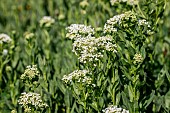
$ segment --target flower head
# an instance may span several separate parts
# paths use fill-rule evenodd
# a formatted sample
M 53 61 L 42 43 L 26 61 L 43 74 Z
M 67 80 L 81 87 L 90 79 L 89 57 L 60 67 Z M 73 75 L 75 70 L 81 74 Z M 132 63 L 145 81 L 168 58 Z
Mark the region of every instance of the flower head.
M 135 54 L 133 60 L 134 58 L 134 64 L 141 63 L 143 62 L 143 57 L 141 56 L 142 55 L 137 53 Z
M 9 43 L 13 40 L 6 34 L 2 33 L 1 35 L 0 33 L 0 44 L 5 43 Z
M 125 3 L 132 6 L 135 5 L 137 5 L 139 1 L 140 0 L 110 0 L 111 5 L 114 5 L 120 3 Z
M 87 7 L 89 4 L 87 0 L 83 0 L 82 3 L 81 1 L 79 5 L 83 8 Z
M 80 83 L 86 85 L 91 85 L 92 84 L 93 86 L 92 81 L 92 80 L 90 76 L 89 77 L 90 73 L 88 70 L 76 70 L 71 73 L 67 75 L 64 75 L 62 79 L 65 83 L 70 84 L 73 82 Z
M 88 26 L 81 24 L 71 24 L 70 26 L 65 29 L 69 32 L 66 34 L 66 38 L 67 37 L 70 39 L 74 39 L 74 40 L 78 38 L 76 37 L 91 35 L 95 33 L 94 30 L 95 29 L 90 26 Z
M 132 23 L 133 23 L 137 21 L 137 17 L 135 16 L 133 12 L 129 11 L 126 12 L 122 14 L 116 15 L 108 20 L 107 21 L 104 26 L 104 33 L 113 33 L 117 32 L 120 27 L 126 28 L 130 26 L 129 23 L 128 25 L 129 21 Z
M 7 49 L 3 49 L 2 55 L 3 54 L 5 57 L 8 53 L 8 50 Z
M 146 34 L 151 35 L 154 33 L 151 29 L 151 26 L 147 20 L 143 19 L 139 19 L 138 22 L 138 26 L 143 27 L 147 27 L 147 29 Z
M 108 107 L 103 110 L 101 110 L 105 113 L 129 113 L 129 111 L 122 108 L 118 108 L 117 106 L 114 106 L 112 105 Z
M 16 110 L 12 110 L 11 113 L 17 113 L 17 111 Z
M 20 79 L 24 81 L 28 80 L 31 81 L 38 78 L 40 75 L 36 65 L 31 65 L 33 66 L 28 65 L 30 66 L 27 66 L 27 68 L 24 73 L 24 74 L 21 75 Z
M 30 92 L 29 93 L 23 92 L 19 98 L 18 102 L 21 106 L 22 107 L 28 112 L 29 110 L 30 112 L 30 107 L 39 108 L 45 108 L 49 106 L 45 103 L 44 104 L 41 98 L 40 94 L 36 93 Z
M 49 16 L 44 16 L 40 21 L 40 25 L 42 28 L 42 26 L 46 27 L 50 27 L 53 23 L 54 25 L 55 20 Z
M 108 36 L 103 36 L 98 38 L 90 36 L 89 34 L 88 36 L 84 37 L 80 37 L 75 40 L 73 44 L 73 49 L 72 51 L 80 58 L 78 58 L 82 63 L 93 62 L 95 65 L 95 62 L 101 59 L 102 58 L 103 58 L 105 50 L 106 51 L 117 52 L 116 49 L 117 48 L 116 44 L 113 43 L 113 41 L 112 37 Z
M 24 35 L 25 39 L 29 40 L 30 39 L 34 37 L 34 33 L 29 32 L 25 32 Z

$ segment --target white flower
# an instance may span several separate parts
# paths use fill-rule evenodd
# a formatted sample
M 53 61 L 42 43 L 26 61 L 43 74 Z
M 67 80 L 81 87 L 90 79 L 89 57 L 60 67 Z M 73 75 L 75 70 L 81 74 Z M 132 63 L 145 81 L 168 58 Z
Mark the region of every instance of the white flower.
M 127 0 L 127 4 L 129 5 L 133 5 L 131 6 L 136 5 L 139 3 L 139 0 Z
M 30 39 L 34 37 L 34 33 L 29 32 L 25 32 L 24 35 L 25 39 Z
M 136 5 L 137 5 L 139 1 L 140 0 L 110 0 L 111 5 L 114 5 L 120 3 L 127 3 L 129 5 L 133 5 L 131 6 Z
M 117 48 L 116 44 L 113 44 L 113 40 L 112 37 L 108 36 L 103 36 L 98 38 L 94 37 L 93 37 L 90 35 L 89 35 L 85 37 L 80 37 L 75 40 L 73 44 L 73 49 L 72 51 L 80 58 L 78 58 L 82 63 L 93 62 L 95 65 L 95 62 L 101 59 L 104 55 L 103 55 L 105 51 L 117 52 L 116 49 Z
M 87 7 L 89 4 L 87 0 L 82 0 L 84 1 L 81 1 L 79 5 L 83 8 Z
M 144 59 L 142 58 L 144 57 L 140 56 L 142 55 L 137 53 L 135 54 L 133 60 L 134 58 L 134 64 L 141 63 L 142 63 Z
M 17 111 L 16 110 L 12 110 L 11 113 L 17 113 Z
M 110 106 L 106 108 L 103 110 L 101 110 L 105 113 L 129 113 L 129 111 L 122 108 L 118 108 L 117 106 L 110 105 Z
M 29 80 L 31 81 L 32 79 L 37 78 L 40 76 L 39 72 L 36 65 L 31 65 L 33 66 L 28 65 L 30 66 L 27 66 L 27 68 L 24 73 L 24 74 L 21 75 L 20 79 L 24 81 L 28 79 Z
M 8 54 L 8 50 L 6 49 L 3 50 L 3 55 L 6 56 Z
M 49 16 L 44 16 L 40 21 L 40 26 L 43 27 L 41 26 L 50 27 L 54 22 L 55 24 L 55 20 Z
M 66 38 L 67 37 L 70 39 L 76 39 L 76 38 L 81 36 L 84 35 L 82 36 L 87 35 L 91 35 L 95 33 L 94 30 L 95 29 L 90 26 L 88 26 L 81 24 L 71 24 L 70 26 L 65 29 L 69 32 L 66 34 Z
M 135 16 L 133 12 L 129 11 L 126 12 L 122 14 L 116 15 L 111 18 L 108 20 L 107 21 L 104 26 L 104 33 L 113 33 L 117 32 L 119 27 L 129 27 L 127 26 L 130 20 L 130 22 L 136 22 L 137 21 L 137 17 Z M 127 25 L 125 24 L 127 21 Z
M 149 22 L 148 22 L 144 19 L 140 19 L 142 20 L 138 20 L 138 25 L 143 26 L 145 26 L 150 27 Z
M 0 33 L 0 44 L 4 43 L 2 42 L 6 43 L 9 43 L 13 40 L 6 34 L 2 33 L 1 35 Z
M 24 108 L 24 112 L 27 113 L 31 113 L 31 107 L 25 106 Z
M 18 103 L 22 106 L 20 107 L 29 108 L 30 106 L 34 106 L 36 108 L 43 108 L 44 106 L 44 108 L 48 106 L 45 102 L 44 104 L 41 98 L 40 94 L 31 92 L 28 93 L 24 92 L 20 94 L 22 95 L 19 97 Z
M 79 83 L 83 84 L 88 85 L 92 84 L 92 79 L 87 75 L 90 75 L 90 72 L 87 70 L 76 70 L 71 73 L 67 75 L 64 75 L 62 79 L 65 83 L 71 84 L 73 81 Z

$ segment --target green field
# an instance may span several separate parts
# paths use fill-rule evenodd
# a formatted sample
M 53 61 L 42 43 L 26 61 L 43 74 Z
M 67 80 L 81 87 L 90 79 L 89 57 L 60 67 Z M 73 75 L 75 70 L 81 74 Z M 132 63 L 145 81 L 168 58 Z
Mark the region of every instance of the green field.
M 170 0 L 0 0 L 0 113 L 169 113 L 170 111 Z

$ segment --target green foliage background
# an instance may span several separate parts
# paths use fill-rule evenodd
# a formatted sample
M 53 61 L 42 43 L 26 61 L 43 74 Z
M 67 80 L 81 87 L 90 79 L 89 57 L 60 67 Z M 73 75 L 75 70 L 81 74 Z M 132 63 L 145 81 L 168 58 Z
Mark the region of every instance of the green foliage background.
M 120 5 L 116 7 L 111 6 L 109 0 L 89 0 L 89 6 L 83 9 L 80 5 L 81 0 L 36 0 L 38 1 L 30 0 L 0 0 L 0 33 L 5 33 L 11 36 L 13 43 L 5 47 L 10 51 L 6 57 L 1 57 L 1 73 L 2 80 L 0 84 L 0 113 L 8 113 L 15 108 L 20 113 L 22 112 L 21 108 L 18 104 L 17 101 L 21 93 L 25 91 L 24 85 L 19 78 L 24 71 L 27 65 L 37 64 L 43 78 L 41 84 L 37 90 L 37 92 L 41 92 L 41 94 L 49 106 L 46 112 L 51 113 L 72 113 L 76 112 L 78 113 L 83 112 L 81 106 L 77 104 L 70 91 L 63 83 L 61 80 L 64 74 L 68 74 L 79 66 L 79 63 L 76 56 L 72 52 L 72 41 L 65 39 L 66 32 L 65 28 L 73 23 L 80 24 L 78 23 L 89 25 L 97 29 L 103 27 L 106 20 L 117 14 L 126 10 Z M 156 22 L 154 28 L 156 32 L 151 39 L 152 43 L 146 47 L 145 54 L 149 55 L 143 65 L 147 74 L 147 76 L 144 81 L 145 86 L 140 85 L 147 88 L 141 90 L 141 95 L 143 95 L 139 104 L 141 113 L 145 113 L 158 112 L 163 113 L 170 112 L 170 92 L 169 88 L 170 84 L 170 24 L 170 2 L 166 0 L 166 8 L 163 8 L 163 4 L 164 0 L 157 0 L 161 3 L 156 5 L 155 0 L 144 1 L 149 4 L 142 9 L 144 14 L 151 21 Z M 46 33 L 44 29 L 39 27 L 39 21 L 44 15 L 49 15 L 56 20 L 55 24 L 49 29 L 47 29 L 49 36 Z M 35 39 L 30 43 L 35 43 L 31 50 L 23 35 L 25 31 L 29 31 L 35 33 Z M 125 91 L 121 93 L 123 101 L 122 102 L 123 107 L 129 109 L 132 107 L 129 100 L 126 90 L 126 86 L 123 85 L 119 87 L 124 87 Z M 122 63 L 127 68 L 122 71 L 124 75 L 132 73 L 133 69 L 130 64 Z M 110 102 L 110 95 L 106 93 L 104 97 L 104 105 L 99 109 L 104 109 Z M 131 56 L 130 53 L 126 53 L 128 49 L 125 49 L 122 54 L 126 54 L 126 58 L 128 59 L 128 55 Z M 107 86 L 113 88 L 113 84 L 109 81 Z M 115 70 L 111 73 L 122 74 L 117 72 L 119 70 Z M 101 102 L 102 105 L 103 99 L 99 99 Z M 98 112 L 94 110 L 93 112 Z

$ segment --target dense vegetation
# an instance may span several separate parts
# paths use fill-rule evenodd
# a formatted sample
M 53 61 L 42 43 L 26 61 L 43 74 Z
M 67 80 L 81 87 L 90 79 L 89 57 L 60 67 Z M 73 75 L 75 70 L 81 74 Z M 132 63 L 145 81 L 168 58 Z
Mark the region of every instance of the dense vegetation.
M 1 0 L 0 3 L 0 113 L 20 113 L 24 112 L 47 113 L 109 113 L 121 111 L 121 113 L 170 113 L 170 33 L 170 1 L 166 0 L 75 0 Z

